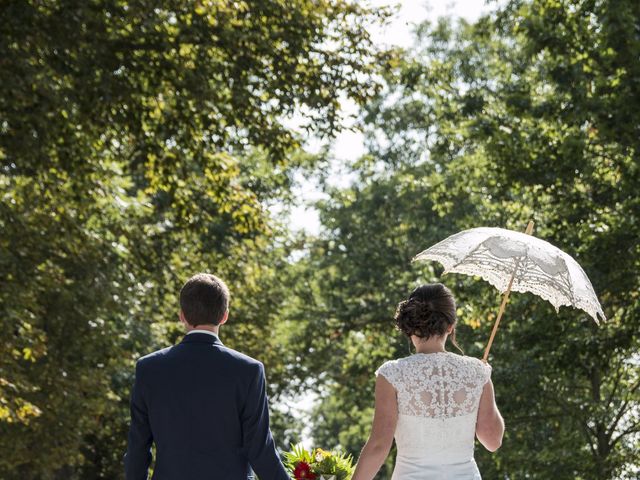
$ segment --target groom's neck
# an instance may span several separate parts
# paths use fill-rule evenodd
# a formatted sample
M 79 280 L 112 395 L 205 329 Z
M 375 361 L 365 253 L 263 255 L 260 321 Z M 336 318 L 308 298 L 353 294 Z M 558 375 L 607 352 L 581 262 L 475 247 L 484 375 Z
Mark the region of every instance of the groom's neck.
M 205 330 L 214 333 L 218 335 L 219 330 L 219 326 L 209 325 L 200 325 L 196 326 L 189 326 L 187 332 L 187 333 L 192 331 L 195 330 Z

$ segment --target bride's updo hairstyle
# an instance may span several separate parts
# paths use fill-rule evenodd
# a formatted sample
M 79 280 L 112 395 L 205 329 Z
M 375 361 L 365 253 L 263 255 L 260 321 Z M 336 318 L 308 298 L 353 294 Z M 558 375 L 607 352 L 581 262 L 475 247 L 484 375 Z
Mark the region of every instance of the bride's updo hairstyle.
M 416 288 L 410 295 L 408 299 L 398 304 L 394 318 L 397 329 L 401 331 L 409 338 L 414 335 L 425 340 L 433 336 L 443 336 L 452 325 L 454 326 L 451 336 L 451 340 L 454 346 L 462 352 L 462 350 L 456 342 L 455 327 L 457 321 L 455 300 L 450 290 L 440 282 L 433 284 L 426 284 Z

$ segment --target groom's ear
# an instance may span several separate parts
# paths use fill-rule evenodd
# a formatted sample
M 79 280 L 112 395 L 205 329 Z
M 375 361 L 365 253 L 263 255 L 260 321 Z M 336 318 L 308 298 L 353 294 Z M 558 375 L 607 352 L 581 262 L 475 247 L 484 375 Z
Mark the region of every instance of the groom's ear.
M 228 319 L 229 310 L 226 310 L 221 320 L 218 325 L 218 326 L 222 325 L 226 323 Z

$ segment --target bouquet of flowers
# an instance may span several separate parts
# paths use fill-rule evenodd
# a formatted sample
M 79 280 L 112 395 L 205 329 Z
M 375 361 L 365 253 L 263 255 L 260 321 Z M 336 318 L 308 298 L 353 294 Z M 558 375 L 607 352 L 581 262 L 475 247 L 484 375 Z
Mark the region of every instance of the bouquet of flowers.
M 294 446 L 292 444 L 290 452 L 284 453 L 285 464 L 290 471 L 295 480 L 349 480 L 354 472 L 353 460 L 352 456 L 339 452 L 331 452 L 316 448 L 315 450 L 309 451 L 300 445 Z

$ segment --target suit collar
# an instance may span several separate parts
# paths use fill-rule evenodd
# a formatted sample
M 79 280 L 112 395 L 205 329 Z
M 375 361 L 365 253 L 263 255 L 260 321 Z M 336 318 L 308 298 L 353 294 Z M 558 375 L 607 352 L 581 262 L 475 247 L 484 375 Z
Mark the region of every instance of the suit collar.
M 181 343 L 205 343 L 219 345 L 224 345 L 217 336 L 211 335 L 207 333 L 194 332 L 190 334 L 185 335 Z
M 186 336 L 187 335 L 189 335 L 197 333 L 203 333 L 217 337 L 218 337 L 218 333 L 205 329 L 201 329 L 197 328 L 187 332 Z

